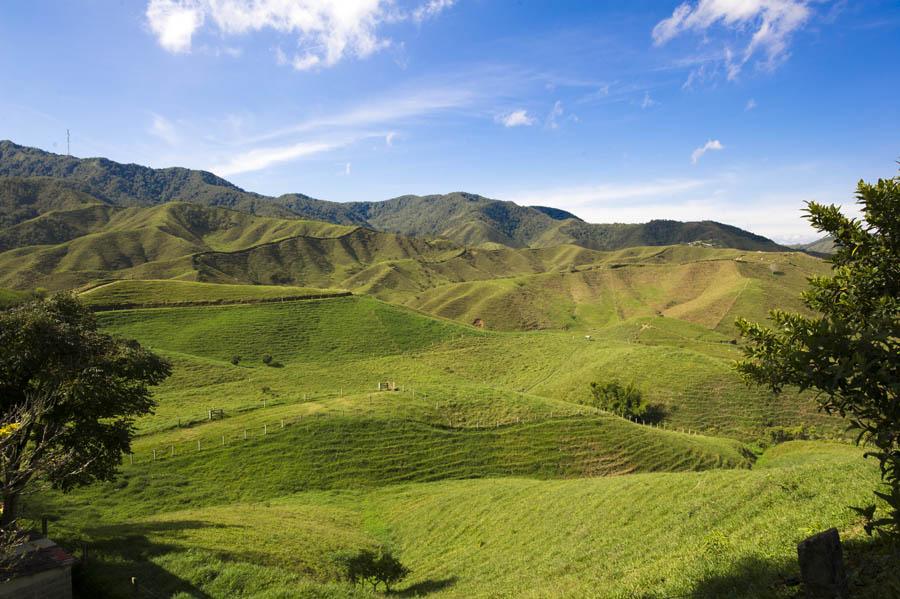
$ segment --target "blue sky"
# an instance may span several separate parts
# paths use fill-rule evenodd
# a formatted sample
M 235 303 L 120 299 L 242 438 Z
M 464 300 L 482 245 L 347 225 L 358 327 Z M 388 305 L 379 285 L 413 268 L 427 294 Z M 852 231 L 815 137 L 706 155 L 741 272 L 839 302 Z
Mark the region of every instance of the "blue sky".
M 273 195 L 294 191 L 336 201 L 380 200 L 408 193 L 425 194 L 463 190 L 505 200 L 565 208 L 592 222 L 643 222 L 653 218 L 712 219 L 734 224 L 783 242 L 815 238 L 799 214 L 805 199 L 851 205 L 856 181 L 895 176 L 900 152 L 900 3 L 893 1 L 722 0 L 601 2 L 470 0 L 37 0 L 0 3 L 0 137 L 64 154 L 66 127 L 72 130 L 72 153 L 163 167 L 177 165 L 211 170 L 247 189 Z

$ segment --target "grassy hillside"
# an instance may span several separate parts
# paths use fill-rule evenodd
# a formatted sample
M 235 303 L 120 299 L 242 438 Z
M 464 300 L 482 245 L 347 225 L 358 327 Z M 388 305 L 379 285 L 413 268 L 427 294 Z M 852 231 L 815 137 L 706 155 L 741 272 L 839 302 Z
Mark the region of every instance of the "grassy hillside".
M 80 299 L 93 308 L 112 308 L 204 304 L 256 303 L 260 302 L 292 300 L 325 296 L 346 293 L 341 290 L 303 287 L 217 284 L 172 280 L 116 280 L 92 286 L 78 294 Z
M 273 198 L 245 191 L 210 173 L 179 168 L 153 169 L 132 164 L 125 165 L 101 158 L 82 159 L 54 154 L 0 140 L 0 177 L 43 178 L 58 181 L 55 185 L 88 194 L 96 201 L 117 206 L 152 206 L 174 201 L 229 208 L 263 216 L 296 217 L 339 224 L 360 226 L 417 237 L 444 237 L 460 245 L 478 246 L 496 244 L 512 247 L 548 247 L 563 244 L 572 244 L 593 249 L 607 250 L 633 246 L 701 242 L 714 246 L 771 251 L 785 249 L 771 241 L 737 228 L 708 221 L 691 223 L 660 221 L 631 225 L 589 224 L 562 210 L 543 207 L 524 207 L 463 192 L 428 196 L 404 196 L 381 202 L 340 203 L 317 200 L 301 194 L 288 194 Z M 8 220 L 22 217 L 21 194 L 7 194 L 14 197 L 0 200 L 0 206 L 18 216 L 1 216 Z
M 157 390 L 157 412 L 138 421 L 133 457 L 125 460 L 120 479 L 62 495 L 47 492 L 26 499 L 27 515 L 54 514 L 53 535 L 63 543 L 88 542 L 91 556 L 83 578 L 89 590 L 128 597 L 131 577 L 159 596 L 370 597 L 369 591 L 340 582 L 334 552 L 388 544 L 414 572 L 401 588 L 406 596 L 467 597 L 508 596 L 789 597 L 794 590 L 783 581 L 794 574 L 794 544 L 808 534 L 835 524 L 847 539 L 862 536 L 848 505 L 866 501 L 878 472 L 850 446 L 819 441 L 776 446 L 758 458 L 745 443 L 764 439 L 770 426 L 816 425 L 819 434 L 839 434 L 838 423 L 815 413 L 810 399 L 789 394 L 777 398 L 744 385 L 729 366 L 737 351 L 726 336 L 698 324 L 659 316 L 629 318 L 595 333 L 592 340 L 566 332 L 492 332 L 434 318 L 364 296 L 322 300 L 106 311 L 97 315 L 107 331 L 139 340 L 174 362 L 174 375 Z M 174 298 L 266 298 L 282 289 L 155 281 L 111 283 L 83 293 L 125 302 L 162 293 Z M 634 381 L 666 414 L 662 427 L 634 423 L 583 404 L 591 380 Z M 379 381 L 396 381 L 398 391 L 376 391 Z M 208 420 L 209 409 L 224 409 L 224 418 Z
M 91 542 L 91 561 L 86 580 L 114 596 L 128 596 L 131 576 L 156 594 L 268 597 L 308 596 L 325 597 L 371 596 L 368 591 L 335 581 L 334 552 L 389 543 L 413 573 L 401 587 L 411 596 L 423 592 L 435 597 L 580 597 L 672 597 L 789 597 L 797 591 L 784 582 L 796 573 L 794 544 L 811 532 L 837 524 L 845 540 L 862 540 L 848 505 L 867 500 L 866 490 L 878 476 L 855 449 L 818 443 L 797 443 L 778 447 L 764 468 L 558 480 L 488 478 L 277 494 L 303 483 L 304 474 L 256 468 L 235 450 L 201 452 L 148 466 L 126 467 L 121 481 L 72 495 L 64 503 L 48 496 L 34 509 L 54 510 L 62 518 L 52 524 L 59 539 L 78 538 Z M 881 597 L 892 582 L 884 580 L 876 587 L 854 587 L 858 597 Z M 273 447 L 264 464 L 278 464 L 279 447 Z

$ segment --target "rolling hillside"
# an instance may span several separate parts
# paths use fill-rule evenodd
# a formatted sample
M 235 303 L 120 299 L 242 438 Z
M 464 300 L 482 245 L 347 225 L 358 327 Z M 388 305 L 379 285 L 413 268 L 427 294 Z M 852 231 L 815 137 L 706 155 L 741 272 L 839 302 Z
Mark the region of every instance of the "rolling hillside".
M 794 589 L 784 581 L 795 573 L 794 544 L 809 533 L 835 524 L 850 543 L 863 542 L 850 506 L 865 500 L 878 472 L 856 449 L 840 443 L 800 442 L 778 445 L 759 455 L 742 442 L 764 438 L 767 427 L 805 424 L 839 435 L 840 425 L 814 412 L 810 399 L 788 395 L 777 398 L 745 386 L 728 364 L 737 351 L 717 333 L 674 319 L 627 321 L 593 341 L 561 332 L 507 333 L 481 331 L 364 297 L 259 304 L 109 311 L 98 315 L 106 330 L 136 339 L 173 360 L 176 374 L 157 391 L 158 410 L 137 423 L 139 436 L 118 480 L 63 494 L 43 493 L 28 500 L 28 514 L 54 513 L 53 532 L 62 543 L 88 542 L 91 558 L 83 583 L 117 598 L 131 595 L 131 577 L 161 596 L 373 597 L 368 590 L 341 582 L 333 559 L 336 552 L 388 544 L 413 571 L 399 592 L 440 597 L 521 596 L 788 597 Z M 581 404 L 589 380 L 635 380 L 653 401 L 666 403 L 664 427 L 637 424 Z M 210 287 L 186 282 L 179 296 L 200 297 Z M 399 391 L 375 391 L 375 381 L 396 380 Z M 874 588 L 858 587 L 860 597 L 876 597 L 889 581 Z M 209 408 L 223 408 L 223 419 L 207 420 Z M 276 358 L 274 367 L 260 361 L 265 352 Z
M 86 194 L 103 203 L 119 206 L 153 206 L 173 201 L 236 209 L 256 215 L 317 220 L 421 237 L 444 237 L 459 245 L 475 246 L 498 244 L 513 247 L 548 247 L 567 243 L 602 251 L 626 247 L 696 242 L 714 246 L 754 250 L 778 251 L 784 248 L 767 239 L 731 226 L 709 221 L 699 222 L 654 221 L 644 224 L 590 224 L 565 211 L 544 207 L 527 207 L 461 192 L 444 195 L 405 196 L 382 202 L 341 203 L 318 200 L 297 193 L 268 197 L 246 191 L 210 173 L 179 168 L 153 169 L 132 164 L 124 165 L 102 158 L 82 159 L 54 154 L 0 140 L 0 177 L 51 179 L 75 193 Z M 0 198 L 0 206 L 18 213 L 23 213 L 13 200 Z

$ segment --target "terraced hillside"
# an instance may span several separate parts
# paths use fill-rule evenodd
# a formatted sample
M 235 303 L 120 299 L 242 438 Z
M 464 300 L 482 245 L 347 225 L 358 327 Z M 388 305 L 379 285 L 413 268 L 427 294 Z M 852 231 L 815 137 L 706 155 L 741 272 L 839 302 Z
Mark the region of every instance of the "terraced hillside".
M 808 399 L 791 396 L 775 398 L 744 386 L 727 365 L 737 350 L 718 332 L 671 318 L 631 319 L 590 340 L 564 332 L 511 333 L 482 331 L 363 297 L 321 300 L 110 311 L 97 314 L 107 330 L 137 339 L 173 360 L 176 373 L 159 389 L 157 413 L 138 422 L 139 436 L 117 482 L 93 486 L 66 496 L 44 493 L 27 501 L 29 515 L 55 514 L 54 532 L 62 542 L 87 541 L 92 549 L 84 584 L 117 596 L 129 596 L 132 576 L 150 591 L 165 596 L 335 597 L 372 596 L 366 589 L 341 582 L 333 558 L 338 551 L 389 544 L 413 571 L 401 592 L 441 597 L 514 596 L 790 596 L 783 579 L 793 571 L 793 544 L 809 532 L 837 524 L 848 539 L 860 536 L 848 505 L 865 500 L 877 474 L 849 445 L 814 442 L 777 446 L 759 457 L 744 443 L 765 437 L 768 426 L 807 423 L 837 433 L 833 423 L 814 413 Z M 589 380 L 632 380 L 668 409 L 662 427 L 633 423 L 582 404 Z M 399 391 L 376 391 L 378 381 L 396 381 Z M 212 408 L 224 410 L 224 418 L 208 420 Z M 188 284 L 190 298 L 206 289 Z

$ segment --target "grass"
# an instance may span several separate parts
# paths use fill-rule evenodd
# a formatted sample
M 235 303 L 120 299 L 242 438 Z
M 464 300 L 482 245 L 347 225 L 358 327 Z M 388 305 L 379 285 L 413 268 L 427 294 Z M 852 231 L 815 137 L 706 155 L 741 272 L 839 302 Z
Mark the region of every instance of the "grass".
M 305 287 L 215 284 L 174 280 L 117 280 L 95 286 L 79 294 L 80 300 L 92 307 L 138 307 L 144 305 L 238 303 L 249 303 L 280 300 L 298 299 L 343 293 L 342 290 L 335 290 Z
M 121 502 L 122 494 L 137 495 L 136 480 L 127 474 L 128 484 L 108 485 L 72 495 L 60 508 L 64 517 L 53 525 L 62 539 L 73 534 L 91 541 L 93 564 L 87 578 L 114 596 L 127 596 L 130 576 L 135 576 L 156 593 L 208 596 L 288 597 L 369 595 L 338 583 L 331 557 L 338 550 L 390 544 L 413 573 L 400 590 L 437 597 L 513 596 L 522 597 L 567 596 L 626 597 L 790 597 L 794 591 L 783 582 L 796 573 L 794 544 L 812 532 L 837 524 L 846 539 L 859 538 L 849 505 L 866 500 L 876 475 L 874 464 L 862 461 L 859 451 L 843 445 L 797 442 L 779 446 L 765 468 L 554 480 L 511 477 L 393 484 L 281 494 L 283 489 L 259 490 L 260 479 L 284 476 L 277 471 L 225 479 L 209 477 L 179 485 L 176 474 L 186 472 L 184 463 L 171 462 L 157 472 L 169 491 L 146 488 L 144 502 Z M 247 489 L 237 500 L 226 491 L 239 483 Z M 881 588 L 858 594 L 875 598 Z M 173 492 L 180 500 L 166 499 Z
M 878 470 L 850 445 L 820 441 L 787 443 L 763 451 L 751 448 L 771 427 L 814 423 L 820 432 L 838 435 L 839 422 L 816 413 L 811 398 L 789 394 L 777 397 L 743 385 L 730 366 L 740 350 L 709 322 L 617 311 L 669 293 L 666 289 L 619 301 L 615 319 L 590 334 L 550 330 L 531 332 L 484 331 L 363 296 L 234 305 L 110 310 L 97 315 L 106 331 L 137 339 L 174 362 L 174 375 L 157 390 L 157 412 L 138 421 L 133 460 L 127 459 L 117 480 L 62 494 L 45 492 L 26 499 L 27 515 L 54 514 L 53 535 L 63 543 L 89 542 L 91 560 L 80 575 L 86 592 L 128 597 L 132 576 L 155 595 L 186 597 L 372 597 L 368 590 L 343 583 L 333 559 L 336 552 L 388 544 L 413 572 L 397 591 L 402 596 L 491 597 L 792 597 L 796 590 L 784 582 L 796 574 L 795 544 L 809 534 L 834 525 L 856 546 L 864 547 L 857 518 L 847 506 L 869 501 Z M 635 423 L 584 405 L 592 380 L 634 381 L 665 412 L 664 429 Z M 278 288 L 216 289 L 196 284 L 123 282 L 109 286 L 129 301 L 148 295 L 155 284 L 190 301 L 202 301 L 208 292 L 239 299 L 277 293 Z M 399 391 L 375 391 L 377 381 L 397 381 Z M 860 597 L 878 597 L 878 588 L 860 587 Z M 212 408 L 224 410 L 224 419 L 208 420 Z

